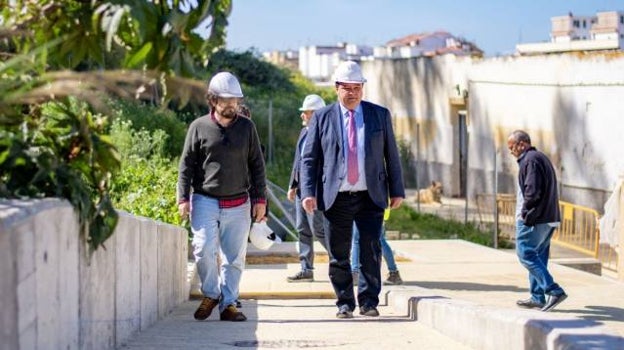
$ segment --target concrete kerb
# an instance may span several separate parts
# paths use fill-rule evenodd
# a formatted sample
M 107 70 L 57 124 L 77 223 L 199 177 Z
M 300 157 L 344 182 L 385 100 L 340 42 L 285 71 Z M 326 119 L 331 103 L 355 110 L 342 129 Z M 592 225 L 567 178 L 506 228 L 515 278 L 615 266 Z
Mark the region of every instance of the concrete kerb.
M 593 321 L 566 317 L 555 314 L 526 310 L 507 310 L 434 295 L 427 289 L 415 287 L 403 288 L 394 286 L 386 295 L 386 302 L 397 311 L 405 313 L 413 319 L 434 329 L 445 335 L 466 345 L 478 349 L 624 349 L 624 339 L 612 330 Z

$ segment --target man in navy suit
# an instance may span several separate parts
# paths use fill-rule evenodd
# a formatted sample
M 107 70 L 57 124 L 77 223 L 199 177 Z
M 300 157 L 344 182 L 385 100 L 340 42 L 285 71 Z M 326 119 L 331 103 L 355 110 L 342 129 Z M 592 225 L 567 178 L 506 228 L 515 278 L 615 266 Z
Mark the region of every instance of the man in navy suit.
M 301 192 L 303 207 L 309 213 L 318 208 L 325 213 L 325 234 L 330 256 L 329 276 L 337 297 L 338 319 L 351 318 L 356 305 L 350 263 L 350 253 L 353 225 L 360 231 L 360 278 L 357 299 L 360 315 L 378 316 L 379 294 L 381 290 L 381 258 L 380 235 L 382 228 L 384 210 L 389 204 L 391 209 L 399 207 L 405 195 L 402 177 L 401 163 L 388 109 L 362 100 L 364 79 L 359 64 L 352 61 L 340 63 L 333 75 L 338 101 L 315 112 L 311 120 L 301 163 Z
M 314 93 L 305 97 L 300 110 L 303 127 L 298 138 L 289 184 L 289 189 L 287 195 L 288 199 L 295 202 L 296 228 L 299 238 L 298 247 L 301 266 L 301 270 L 295 274 L 287 277 L 287 282 L 312 282 L 314 279 L 313 275 L 314 263 L 314 236 L 321 244 L 327 250 L 325 239 L 323 224 L 323 213 L 316 209 L 313 214 L 306 213 L 302 206 L 300 186 L 300 170 L 301 154 L 306 141 L 308 127 L 308 123 L 314 111 L 325 106 L 324 100 L 319 96 Z

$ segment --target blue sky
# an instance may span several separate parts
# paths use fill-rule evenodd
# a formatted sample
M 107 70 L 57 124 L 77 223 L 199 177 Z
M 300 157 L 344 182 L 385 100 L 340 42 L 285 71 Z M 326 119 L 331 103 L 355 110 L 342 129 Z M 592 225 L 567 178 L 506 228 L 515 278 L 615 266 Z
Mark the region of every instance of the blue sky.
M 550 17 L 571 13 L 578 15 L 591 15 L 601 11 L 624 10 L 623 0 L 414 0 L 233 0 L 233 9 L 227 30 L 227 49 L 241 51 L 254 47 L 257 51 L 296 49 L 306 45 L 333 45 L 340 41 L 371 46 L 381 45 L 390 40 L 410 34 L 443 30 L 474 42 L 489 56 L 514 53 L 516 43 L 549 41 Z

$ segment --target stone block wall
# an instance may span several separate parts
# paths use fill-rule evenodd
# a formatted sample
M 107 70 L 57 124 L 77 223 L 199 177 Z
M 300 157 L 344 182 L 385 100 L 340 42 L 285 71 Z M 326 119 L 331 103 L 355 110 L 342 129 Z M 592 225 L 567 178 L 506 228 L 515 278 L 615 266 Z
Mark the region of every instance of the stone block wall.
M 54 199 L 25 201 L 0 200 L 0 313 L 0 349 L 109 349 L 121 346 L 134 335 L 170 313 L 174 307 L 188 299 L 189 285 L 186 275 L 187 246 L 187 232 L 179 227 L 120 212 L 120 220 L 113 236 L 88 258 L 85 245 L 79 236 L 77 218 L 71 205 L 65 201 Z

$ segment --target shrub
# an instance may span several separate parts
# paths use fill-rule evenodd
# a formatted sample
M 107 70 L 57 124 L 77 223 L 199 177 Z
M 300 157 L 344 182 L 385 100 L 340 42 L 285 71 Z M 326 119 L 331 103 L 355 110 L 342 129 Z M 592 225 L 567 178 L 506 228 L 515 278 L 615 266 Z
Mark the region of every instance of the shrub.
M 98 248 L 113 232 L 118 219 L 109 196 L 110 179 L 120 166 L 118 156 L 104 131 L 108 123 L 105 117 L 91 113 L 87 106 L 75 99 L 71 98 L 60 102 L 50 102 L 30 110 L 22 116 L 22 121 L 18 124 L 5 124 L 0 132 L 0 192 L 0 196 L 11 198 L 31 198 L 54 197 L 66 198 L 73 206 L 78 216 L 82 235 L 92 251 Z
M 111 195 L 116 208 L 134 214 L 173 224 L 179 223 L 175 194 L 177 179 L 177 162 L 165 157 L 165 147 L 168 137 L 163 130 L 158 129 L 151 132 L 145 129 L 135 130 L 131 121 L 120 118 L 111 125 L 111 138 L 119 150 L 122 160 L 121 171 L 113 180 Z
M 143 130 L 152 133 L 160 129 L 167 137 L 161 146 L 163 152 L 162 156 L 168 158 L 174 158 L 180 155 L 186 134 L 186 124 L 178 119 L 175 113 L 166 109 L 161 109 L 151 105 L 147 104 L 130 101 L 117 100 L 112 103 L 115 113 L 115 117 L 119 118 L 122 120 L 131 122 L 130 126 L 135 130 Z
M 432 214 L 422 213 L 415 212 L 410 206 L 404 204 L 399 208 L 392 211 L 390 217 L 386 223 L 386 229 L 398 231 L 402 232 L 417 233 L 421 239 L 462 239 L 486 246 L 493 246 L 492 235 L 490 232 L 484 232 L 478 229 L 476 225 L 469 223 L 465 224 L 454 220 L 446 220 Z M 509 242 L 498 242 L 501 247 L 507 246 Z

